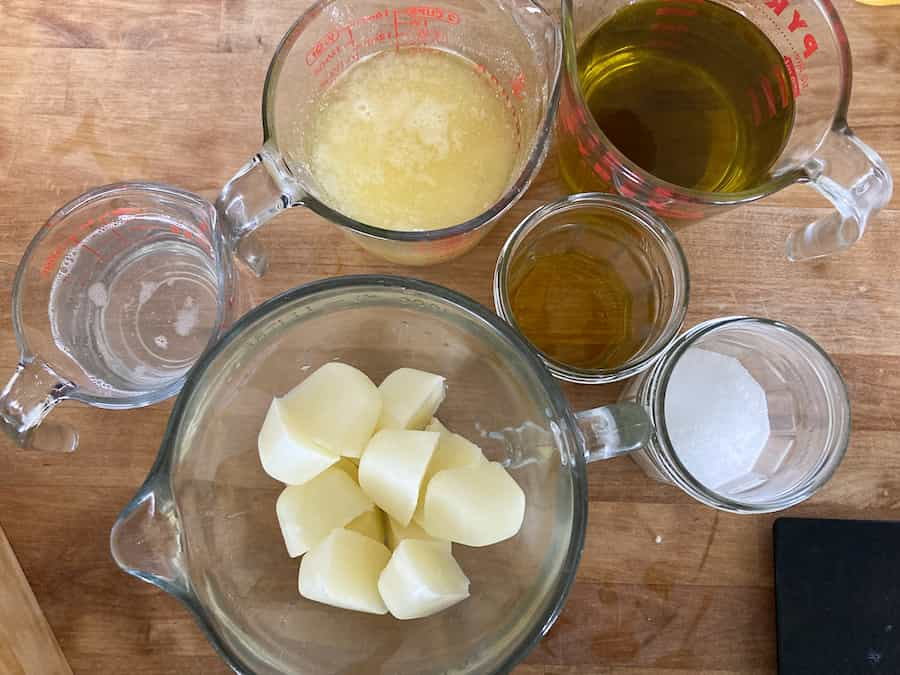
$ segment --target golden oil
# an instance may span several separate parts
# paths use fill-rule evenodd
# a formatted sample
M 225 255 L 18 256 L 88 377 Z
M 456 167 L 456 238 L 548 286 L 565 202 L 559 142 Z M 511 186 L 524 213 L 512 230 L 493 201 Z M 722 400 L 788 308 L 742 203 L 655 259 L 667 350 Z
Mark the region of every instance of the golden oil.
M 604 22 L 582 43 L 577 53 L 578 75 L 587 106 L 604 134 L 626 156 L 655 177 L 683 187 L 712 192 L 736 192 L 752 188 L 766 180 L 787 141 L 794 121 L 794 87 L 780 52 L 759 28 L 737 12 L 709 0 L 645 0 L 625 6 Z M 596 188 L 573 139 L 562 138 L 560 152 L 563 174 L 576 190 Z

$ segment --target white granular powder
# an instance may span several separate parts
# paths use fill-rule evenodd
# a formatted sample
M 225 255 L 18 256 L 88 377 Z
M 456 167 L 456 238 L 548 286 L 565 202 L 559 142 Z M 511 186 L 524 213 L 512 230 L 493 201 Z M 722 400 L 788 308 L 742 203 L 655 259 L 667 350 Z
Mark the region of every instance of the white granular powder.
M 686 469 L 703 485 L 714 490 L 743 477 L 749 477 L 767 442 L 770 431 L 767 403 L 764 390 L 736 358 L 693 347 L 683 354 L 673 371 L 667 389 L 665 403 L 665 421 L 675 452 Z

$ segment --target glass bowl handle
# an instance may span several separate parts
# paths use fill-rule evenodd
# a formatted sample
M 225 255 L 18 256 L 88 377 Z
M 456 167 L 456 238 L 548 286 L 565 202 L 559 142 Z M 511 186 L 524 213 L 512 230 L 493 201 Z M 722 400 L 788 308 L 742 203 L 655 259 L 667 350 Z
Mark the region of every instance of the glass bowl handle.
M 608 459 L 635 451 L 643 447 L 649 440 L 653 432 L 652 422 L 643 406 L 633 402 L 625 401 L 576 413 L 576 419 L 584 440 L 585 458 L 588 462 Z

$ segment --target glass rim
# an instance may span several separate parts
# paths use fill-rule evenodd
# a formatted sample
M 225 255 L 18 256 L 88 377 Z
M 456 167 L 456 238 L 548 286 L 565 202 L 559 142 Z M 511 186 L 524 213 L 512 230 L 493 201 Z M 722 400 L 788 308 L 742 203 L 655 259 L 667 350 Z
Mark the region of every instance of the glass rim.
M 211 348 L 207 349 L 188 374 L 186 381 L 174 404 L 155 460 L 142 486 L 117 517 L 116 523 L 122 521 L 162 486 L 163 493 L 173 502 L 179 521 L 181 517 L 172 492 L 172 461 L 189 420 L 186 414 L 195 396 L 202 395 L 203 377 L 220 354 L 254 328 L 282 309 L 324 293 L 378 288 L 402 292 L 413 291 L 455 305 L 487 325 L 515 347 L 516 354 L 529 366 L 550 402 L 556 427 L 566 441 L 560 446 L 569 450 L 563 465 L 572 479 L 572 526 L 567 549 L 553 586 L 545 593 L 541 609 L 528 623 L 503 660 L 492 672 L 497 675 L 508 672 L 528 655 L 559 617 L 573 584 L 584 546 L 587 522 L 588 499 L 586 461 L 574 414 L 557 383 L 521 336 L 500 318 L 482 305 L 462 294 L 437 284 L 407 277 L 369 274 L 333 277 L 307 283 L 272 297 L 243 315 Z M 204 605 L 200 603 L 187 578 L 184 589 L 168 580 L 128 568 L 126 572 L 158 587 L 181 601 L 192 613 L 212 646 L 235 672 L 251 672 L 223 641 Z
M 808 172 L 802 167 L 795 167 L 782 173 L 771 176 L 767 181 L 751 189 L 733 192 L 713 192 L 697 190 L 666 181 L 641 168 L 620 151 L 607 137 L 589 113 L 584 121 L 593 135 L 602 140 L 607 151 L 615 160 L 618 167 L 630 181 L 640 183 L 652 183 L 690 203 L 714 206 L 737 206 L 753 202 L 766 197 L 795 183 L 809 179 Z M 839 95 L 830 124 L 824 126 L 816 146 L 816 151 L 831 130 L 847 127 L 847 116 L 852 85 L 852 63 L 850 50 L 846 39 L 838 40 L 838 35 L 847 35 L 836 9 L 830 0 L 810 0 L 825 18 L 832 38 L 839 54 L 840 76 Z M 577 73 L 577 47 L 574 26 L 574 0 L 561 0 L 561 27 L 565 66 L 563 75 L 578 106 L 584 110 L 588 109 Z
M 194 193 L 166 184 L 143 181 L 126 181 L 96 187 L 77 196 L 55 211 L 30 241 L 18 265 L 12 287 L 12 319 L 14 332 L 21 361 L 28 361 L 35 358 L 43 359 L 58 376 L 58 368 L 54 363 L 55 359 L 45 359 L 45 355 L 33 351 L 26 340 L 22 315 L 22 290 L 34 256 L 44 239 L 55 226 L 81 209 L 99 200 L 125 195 L 132 191 L 151 196 L 164 195 L 187 201 L 193 205 L 205 209 L 209 215 L 210 234 L 208 238 L 216 267 L 216 327 L 207 342 L 206 349 L 215 344 L 221 334 L 227 315 L 228 296 L 233 276 L 231 253 L 224 236 L 219 229 L 217 211 L 209 201 Z M 61 398 L 75 400 L 101 409 L 130 409 L 152 405 L 174 396 L 181 389 L 188 374 L 186 372 L 162 387 L 137 395 L 122 394 L 116 395 L 105 395 L 87 393 L 75 383 L 73 389 L 65 393 Z
M 536 7 L 553 28 L 555 43 L 553 51 L 554 61 L 548 81 L 546 107 L 531 140 L 531 147 L 517 178 L 496 200 L 492 206 L 480 214 L 453 226 L 431 230 L 411 231 L 391 230 L 369 225 L 345 215 L 329 206 L 307 191 L 306 187 L 301 185 L 304 194 L 292 205 L 301 205 L 336 224 L 373 239 L 406 242 L 426 242 L 442 240 L 473 232 L 495 221 L 507 212 L 526 191 L 542 166 L 549 150 L 561 93 L 563 70 L 563 37 L 558 23 L 542 4 L 534 0 L 525 0 L 529 6 Z M 268 67 L 262 94 L 262 120 L 264 143 L 277 149 L 274 131 L 275 126 L 270 117 L 273 107 L 270 103 L 274 97 L 282 67 L 295 42 L 308 23 L 316 19 L 325 7 L 337 0 L 318 0 L 299 17 L 283 36 Z M 285 169 L 292 173 L 284 162 Z
M 827 484 L 841 463 L 848 449 L 851 427 L 851 413 L 849 393 L 843 375 L 823 348 L 802 331 L 780 321 L 755 316 L 729 316 L 702 322 L 680 336 L 658 364 L 652 376 L 651 393 L 653 422 L 660 452 L 652 454 L 668 469 L 670 478 L 686 492 L 702 503 L 720 510 L 743 514 L 760 514 L 780 511 L 803 502 Z M 665 393 L 675 367 L 681 356 L 701 338 L 726 327 L 740 324 L 761 326 L 767 330 L 776 329 L 785 332 L 809 346 L 822 365 L 832 373 L 840 387 L 842 407 L 832 406 L 832 413 L 841 418 L 830 427 L 837 430 L 831 439 L 831 448 L 823 460 L 819 462 L 812 474 L 792 490 L 790 494 L 769 501 L 750 503 L 727 497 L 705 486 L 697 480 L 678 458 L 667 430 L 665 411 Z
M 607 193 L 590 192 L 574 194 L 539 207 L 526 216 L 513 230 L 506 240 L 496 263 L 493 284 L 494 303 L 497 313 L 516 330 L 538 355 L 553 375 L 559 379 L 579 384 L 607 384 L 631 377 L 647 369 L 669 348 L 684 324 L 690 297 L 690 275 L 686 256 L 675 234 L 660 218 L 632 199 Z M 643 231 L 649 233 L 668 261 L 671 272 L 673 293 L 671 312 L 664 328 L 656 339 L 623 364 L 614 368 L 583 368 L 570 365 L 548 356 L 529 340 L 516 321 L 509 296 L 509 274 L 519 246 L 523 240 L 547 219 L 556 215 L 582 209 L 609 210 L 626 218 Z

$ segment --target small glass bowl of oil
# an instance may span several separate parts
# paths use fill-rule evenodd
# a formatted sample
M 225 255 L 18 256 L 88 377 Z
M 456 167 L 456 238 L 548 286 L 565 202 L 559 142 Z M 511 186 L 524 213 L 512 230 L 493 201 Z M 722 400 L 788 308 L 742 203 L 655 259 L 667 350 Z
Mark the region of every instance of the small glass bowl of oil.
M 631 199 L 600 193 L 582 193 L 550 203 L 532 212 L 509 236 L 500 255 L 494 276 L 494 296 L 497 313 L 527 338 L 556 378 L 582 384 L 604 384 L 633 376 L 650 366 L 679 333 L 685 317 L 689 295 L 689 274 L 685 256 L 674 234 L 661 220 Z

